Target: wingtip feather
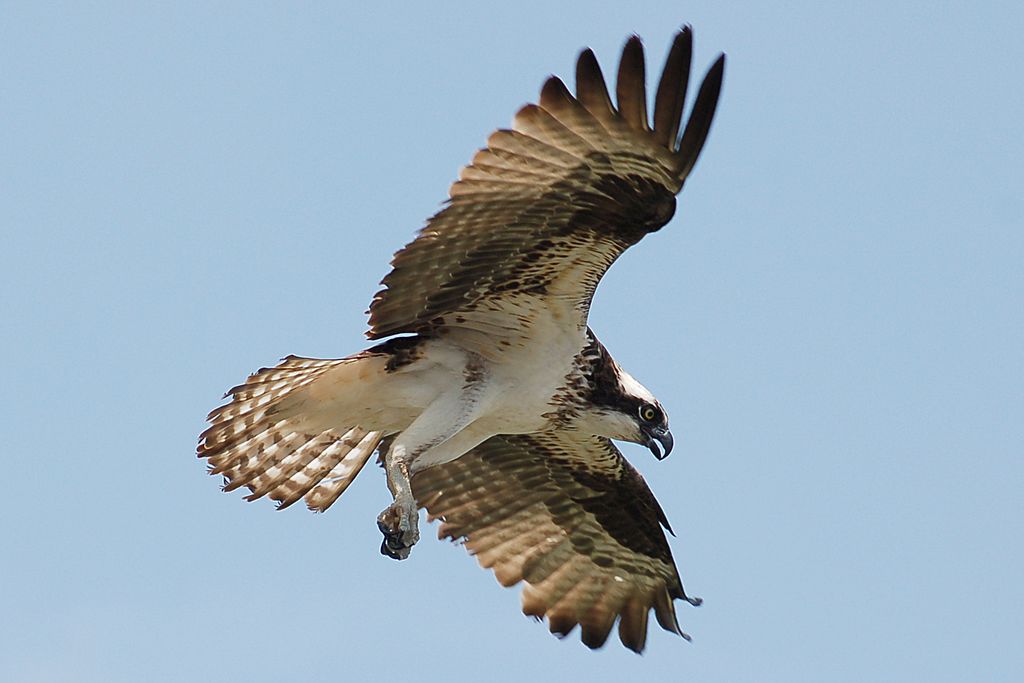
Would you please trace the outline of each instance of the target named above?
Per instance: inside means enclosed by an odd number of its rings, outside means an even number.
[[[620,61],[616,85],[616,93],[619,113],[623,120],[632,128],[639,131],[649,131],[646,107],[646,75],[644,49],[641,39],[635,33],[627,41],[623,49]]]
[[[615,113],[608,92],[607,86],[598,61],[594,53],[590,48],[582,50],[577,60],[576,71],[576,82],[577,96],[582,105],[593,115],[601,120],[609,121],[615,118]]]
[[[654,126],[654,135],[657,143],[674,151],[681,122],[687,92],[692,59],[692,31],[687,24],[678,32],[672,42],[658,86],[655,101]]]
[[[723,81],[726,57],[723,52],[710,67],[699,89],[697,97],[678,147],[677,170],[680,179],[684,180],[692,170],[704,146],[715,115]]]
[[[632,598],[623,609],[619,621],[619,639],[629,649],[639,654],[643,652],[646,642],[649,613],[649,601],[645,599]]]
[[[574,99],[562,80],[556,76],[550,76],[545,82],[541,90],[539,103],[542,108],[551,112],[559,111],[574,103]]]

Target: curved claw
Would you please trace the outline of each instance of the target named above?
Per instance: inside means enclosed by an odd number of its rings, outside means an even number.
[[[413,546],[419,540],[418,525],[418,514],[414,506],[409,512],[396,503],[382,511],[377,520],[378,528],[384,536],[380,549],[381,554],[397,560],[407,559]]]
[[[380,550],[381,554],[396,560],[403,560],[408,558],[411,552],[411,546],[407,546],[393,547],[391,539],[385,537],[381,544]]]

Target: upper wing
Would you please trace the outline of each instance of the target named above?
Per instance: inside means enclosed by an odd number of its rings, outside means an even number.
[[[438,536],[461,539],[484,568],[492,568],[499,582],[508,587],[524,580],[523,612],[548,619],[551,632],[565,636],[579,623],[583,642],[593,649],[604,644],[617,617],[621,642],[638,653],[644,648],[649,611],[653,608],[660,626],[683,636],[676,618],[672,599],[681,598],[699,605],[699,600],[686,597],[661,525],[669,527],[650,489],[609,440],[565,431],[493,437],[457,460],[416,473],[411,481],[417,501],[432,517],[443,520]]]
[[[564,302],[573,307],[579,327],[584,327],[594,289],[607,268],[625,249],[669,221],[674,212],[675,198],[703,147],[716,107],[724,69],[724,54],[716,60],[704,80],[683,134],[679,135],[692,55],[692,32],[685,26],[675,37],[656,94],[652,130],[647,117],[644,56],[639,37],[626,42],[619,68],[616,91],[619,109],[613,107],[596,58],[589,49],[582,52],[576,65],[577,94],[574,98],[559,79],[551,76],[543,87],[539,105],[527,105],[516,114],[512,129],[495,131],[452,186],[448,205],[429,220],[416,239],[395,255],[391,270],[370,306],[370,339],[462,322],[452,314],[494,309],[494,300],[512,296]]]

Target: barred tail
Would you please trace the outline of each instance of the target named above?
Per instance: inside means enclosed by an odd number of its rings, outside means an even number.
[[[383,433],[356,426],[338,428],[323,420],[313,419],[317,411],[307,409],[311,403],[325,400],[313,385],[318,381],[328,384],[328,394],[336,381],[342,390],[351,370],[358,370],[358,365],[368,360],[365,355],[336,360],[321,360],[288,356],[275,368],[264,368],[249,377],[245,383],[228,391],[230,402],[212,411],[207,418],[211,424],[200,437],[197,454],[208,461],[210,474],[224,476],[226,492],[245,486],[251,493],[245,499],[251,501],[266,496],[277,502],[280,510],[303,498],[311,510],[322,512],[332,505],[358,474],[383,437]]]

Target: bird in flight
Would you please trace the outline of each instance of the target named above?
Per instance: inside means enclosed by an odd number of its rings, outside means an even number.
[[[628,248],[672,219],[677,196],[704,146],[718,101],[726,59],[720,54],[704,78],[686,124],[682,126],[692,52],[692,32],[687,25],[675,35],[654,98],[653,116],[648,116],[644,50],[636,35],[626,41],[619,66],[613,104],[594,53],[587,48],[577,58],[575,95],[555,76],[545,81],[538,102],[519,109],[511,128],[495,131],[449,189],[449,201],[397,255],[370,306],[368,338],[379,343],[347,358],[323,360],[290,356],[274,367],[261,369],[225,395],[230,401],[210,413],[197,450],[212,474],[223,475],[226,491],[247,487],[249,501],[268,496],[283,509],[302,499],[314,512],[327,510],[377,451],[394,501],[378,517],[384,555],[405,560],[419,537],[418,509],[440,523],[438,536],[460,541],[505,587],[523,582],[522,609],[563,637],[579,625],[583,642],[592,649],[603,645],[616,622],[622,644],[638,653],[644,648],[650,610],[664,629],[682,635],[673,600],[701,603],[685,593],[664,532],[672,529],[648,485],[614,445],[616,439],[645,445],[661,460],[673,447],[666,411],[653,395],[617,363],[587,325],[594,289],[610,265]]]

